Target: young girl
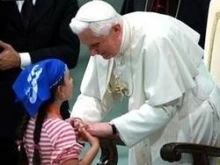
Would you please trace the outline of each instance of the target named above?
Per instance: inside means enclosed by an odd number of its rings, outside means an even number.
[[[92,136],[84,129],[80,129],[79,135],[82,138],[88,140],[91,145],[90,149],[81,160],[79,159],[79,155],[84,147],[77,142],[76,133],[69,123],[63,121],[60,112],[60,107],[63,101],[70,99],[71,97],[73,86],[73,81],[68,70],[66,65],[62,61],[55,59],[48,59],[50,60],[45,60],[30,66],[23,70],[17,79],[13,87],[18,100],[22,102],[28,113],[24,118],[23,122],[18,130],[18,143],[20,155],[19,163],[23,165],[25,164],[34,165],[47,165],[51,164],[56,165],[87,165],[91,164],[99,149],[99,144],[98,139]]]

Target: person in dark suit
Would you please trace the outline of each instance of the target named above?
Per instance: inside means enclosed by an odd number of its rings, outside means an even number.
[[[78,60],[80,44],[77,36],[73,34],[69,27],[69,24],[71,20],[75,15],[79,8],[77,0],[32,0],[33,6],[31,12],[31,16],[28,25],[24,24],[23,18],[21,15],[23,1],[7,0],[0,0],[0,105],[1,109],[0,113],[0,149],[4,152],[0,156],[0,163],[6,165],[17,165],[17,146],[15,142],[16,136],[16,128],[22,120],[23,113],[24,111],[22,105],[16,102],[16,99],[12,89],[12,85],[22,69],[29,65],[45,59],[56,58],[61,60],[67,64],[70,69],[75,67]],[[64,118],[69,117],[68,106],[68,101],[61,107]]]
[[[135,11],[151,11],[169,15],[173,16],[182,21],[195,30],[200,34],[200,39],[199,44],[203,49],[204,47],[205,37],[208,11],[210,0],[124,0],[121,10],[121,14],[124,14],[129,13]]]

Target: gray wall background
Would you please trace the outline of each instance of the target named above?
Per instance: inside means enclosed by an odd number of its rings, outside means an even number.
[[[69,101],[71,109],[78,96],[80,93],[80,86],[82,78],[88,62],[89,56],[88,50],[86,46],[82,45],[81,44],[79,60],[77,67],[71,70],[71,74],[73,78],[74,82],[74,87],[73,96],[71,100]],[[117,116],[119,116],[127,111],[127,100],[124,100],[116,105],[109,114],[105,117],[103,121],[108,121]],[[127,157],[128,149],[124,146],[118,146],[119,161],[118,164],[120,165],[124,165],[128,164],[127,161]],[[116,11],[120,12],[121,6],[123,2],[123,0],[104,0],[107,2],[111,4],[116,10]],[[89,1],[90,0],[78,0],[79,6],[80,6]],[[84,151],[83,150],[82,156],[86,153],[89,148],[89,145],[87,144]],[[96,163],[98,159],[100,156],[100,151],[98,155],[92,165],[96,165]]]

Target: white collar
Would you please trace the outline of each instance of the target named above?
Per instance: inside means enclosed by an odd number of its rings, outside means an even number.
[[[130,44],[131,44],[131,39],[132,35],[129,23],[127,22],[125,18],[122,18],[122,22],[123,20],[122,25],[123,27],[122,40],[119,53],[119,56],[124,54],[127,49],[128,49]]]
[[[21,12],[22,7],[24,2],[24,0],[18,0],[20,1],[16,1],[16,3],[18,7],[19,12]],[[32,0],[33,5],[37,4],[36,3],[36,0]]]

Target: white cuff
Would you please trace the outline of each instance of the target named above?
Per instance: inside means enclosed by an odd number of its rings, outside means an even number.
[[[32,63],[31,62],[30,54],[26,52],[24,53],[19,53],[21,64],[20,65],[21,69],[23,69]]]

